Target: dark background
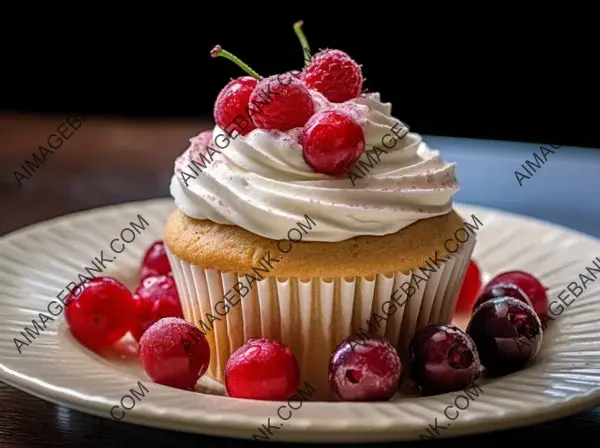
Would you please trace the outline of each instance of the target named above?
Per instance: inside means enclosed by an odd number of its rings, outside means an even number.
[[[264,76],[302,67],[303,53],[291,26],[297,19],[305,20],[304,30],[313,51],[326,47],[343,49],[364,67],[365,89],[382,92],[382,100],[393,103],[393,113],[416,132],[426,134],[524,141],[539,143],[600,147],[597,123],[598,111],[597,42],[596,25],[590,22],[596,13],[551,8],[529,15],[524,9],[457,9],[456,5],[426,5],[427,11],[412,11],[404,4],[311,4],[292,2],[274,4],[220,2],[207,9],[207,5],[193,4],[175,9],[165,5],[146,5],[140,10],[130,11],[125,7],[81,7],[62,10],[40,11],[34,16],[4,16],[3,45],[3,84],[0,111],[104,114],[122,116],[211,118],[214,98],[229,79],[244,74],[226,59],[213,59],[208,55],[215,43],[232,52]]]

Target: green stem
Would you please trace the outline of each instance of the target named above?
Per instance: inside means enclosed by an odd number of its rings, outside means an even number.
[[[218,57],[222,57],[229,60],[233,62],[251,76],[259,80],[263,78],[249,66],[242,61],[231,53],[227,51],[222,49],[220,45],[216,45],[211,51],[210,55],[214,58]]]
[[[306,67],[310,62],[311,54],[309,45],[307,40],[302,30],[303,21],[298,21],[293,26],[295,33],[300,41],[303,49],[305,65]]]

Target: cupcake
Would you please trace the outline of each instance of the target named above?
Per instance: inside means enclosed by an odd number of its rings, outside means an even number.
[[[386,337],[396,348],[404,361],[414,331],[431,323],[449,322],[474,244],[478,220],[471,224],[453,211],[453,197],[458,189],[454,164],[446,162],[415,133],[391,113],[391,104],[383,101],[378,93],[364,94],[361,67],[346,54],[338,50],[326,50],[316,54],[303,70],[263,78],[242,64],[248,75],[227,83],[215,101],[215,127],[190,139],[190,145],[176,161],[169,190],[177,206],[165,225],[165,243],[186,320],[197,326],[207,336],[212,353],[208,374],[221,382],[229,356],[252,337],[275,339],[291,348],[300,365],[302,382],[309,381],[319,399],[332,399],[328,385],[328,366],[331,354],[342,338]],[[230,55],[217,47],[212,56]]]

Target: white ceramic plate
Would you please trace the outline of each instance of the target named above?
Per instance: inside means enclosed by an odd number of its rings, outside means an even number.
[[[383,403],[322,403],[306,401],[285,422],[279,419],[277,412],[282,403],[231,399],[223,396],[220,385],[204,383],[197,389],[206,393],[185,392],[151,383],[133,361],[103,359],[81,347],[65,329],[63,315],[45,322],[46,329],[35,329],[30,322],[42,312],[49,316],[48,305],[69,282],[78,282],[78,277],[103,250],[104,259],[112,259],[111,241],[133,222],[140,226],[139,214],[148,223],[112,262],[107,262],[103,275],[113,275],[133,286],[143,252],[152,241],[161,238],[164,220],[173,207],[172,200],[161,199],[109,207],[66,216],[23,229],[0,239],[0,380],[43,399],[106,418],[111,418],[111,409],[141,381],[148,390],[123,417],[122,421],[162,428],[230,437],[251,438],[270,417],[273,441],[385,441],[418,439],[437,418],[440,437],[471,434],[532,424],[564,416],[600,404],[600,282],[587,282],[587,289],[571,303],[572,297],[561,296],[570,304],[545,334],[543,347],[534,364],[525,370],[494,380],[480,382],[479,397],[472,394],[468,409],[464,399],[455,400],[462,392],[426,397],[406,397]],[[572,281],[580,282],[580,276],[600,253],[600,241],[561,227],[489,209],[458,205],[458,210],[467,218],[473,212],[484,224],[480,230],[475,256],[488,277],[502,270],[523,269],[539,276],[546,286],[551,300]],[[19,353],[13,339],[27,340],[20,334],[26,325],[40,333]],[[456,419],[450,422],[444,415],[444,409],[455,405],[447,414]],[[126,230],[121,236],[132,240],[132,234]],[[280,414],[288,417],[289,409],[285,408]],[[115,416],[122,417],[121,410],[115,410]],[[120,251],[121,241],[113,244]],[[127,398],[124,406],[132,406]]]

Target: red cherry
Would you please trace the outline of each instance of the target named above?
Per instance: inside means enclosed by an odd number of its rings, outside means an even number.
[[[358,160],[365,150],[365,138],[362,128],[355,119],[343,112],[331,110],[326,110],[316,114],[305,124],[301,139],[304,159],[311,168],[317,172],[334,176],[341,175],[350,169]]]
[[[169,317],[162,319],[155,323],[145,332],[140,341],[139,348],[139,358],[141,366],[153,382],[168,386],[186,390],[192,390],[199,379],[205,374],[210,362],[210,348],[206,339],[194,325],[182,319]],[[181,340],[187,340],[190,344],[183,344]]]
[[[362,89],[363,79],[361,68],[348,54],[339,50],[325,50],[314,55],[312,61],[305,69],[304,84],[311,89],[318,91],[324,95],[328,100],[336,103],[340,103],[358,97]]]
[[[487,288],[491,285],[501,283],[509,283],[518,286],[528,297],[533,305],[535,311],[542,322],[544,328],[545,328],[548,320],[548,306],[549,306],[546,289],[533,275],[522,271],[507,271],[497,275],[488,282]]]
[[[108,277],[97,277],[73,290],[74,294],[80,292],[78,296],[71,294],[67,297],[65,315],[66,322],[73,336],[84,346],[96,352],[100,352],[109,349],[129,331],[136,326],[136,309],[133,297],[128,288],[116,279]]]
[[[286,400],[295,392],[298,387],[300,379],[299,365],[291,350],[286,346],[276,341],[263,338],[254,338],[233,353],[227,362],[224,373],[227,392],[230,397],[263,400],[272,400],[279,401]]]
[[[249,97],[259,82],[255,78],[248,76],[244,76],[231,81],[220,91],[215,102],[214,109],[214,115],[215,121],[220,128],[225,130],[230,128],[237,116],[248,117],[248,113]],[[248,119],[248,124],[243,130],[239,127],[234,128],[244,136],[257,127]]]
[[[174,280],[171,275],[160,275],[162,276],[147,277],[135,291],[136,306],[138,319],[137,324],[130,332],[138,342],[146,330],[153,324],[159,320],[166,317],[171,317],[184,318],[178,294]]]
[[[145,254],[141,264],[140,282],[146,278],[152,276],[165,275],[171,273],[172,271],[170,264],[165,251],[164,242],[159,240],[150,245]]]
[[[471,259],[468,266],[458,297],[455,311],[464,312],[470,312],[472,309],[474,304],[477,299],[482,287],[482,278],[480,270],[475,261]]]
[[[302,127],[314,113],[314,106],[312,98],[307,88],[291,73],[271,76],[260,81],[250,96],[250,102],[254,111],[251,115],[252,119],[258,128],[265,129],[274,129],[285,131],[298,127]]]

